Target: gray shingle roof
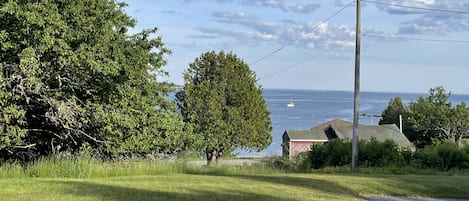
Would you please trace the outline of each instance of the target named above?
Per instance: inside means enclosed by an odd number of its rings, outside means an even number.
[[[324,131],[318,130],[286,130],[284,134],[285,136],[286,134],[291,141],[300,140],[314,140],[327,141],[328,139],[325,134]]]
[[[352,122],[347,121],[339,119],[334,119],[334,120],[326,122],[317,126],[314,127],[310,130],[325,130],[330,126],[336,127],[339,126],[352,126]]]
[[[404,134],[400,133],[399,129],[394,125],[369,126],[363,125],[359,125],[357,132],[360,140],[369,140],[374,137],[377,140],[382,142],[389,139],[395,141],[399,147],[412,147],[412,143],[406,138]],[[351,139],[353,135],[352,128],[351,124],[350,126],[346,125],[347,126],[332,126],[338,138],[342,138]]]
[[[347,139],[351,139],[353,134],[352,130],[353,126],[352,122],[347,121],[339,119],[334,119],[336,120],[329,121],[314,127],[308,131],[304,130],[290,130],[286,131],[290,139],[294,139],[321,140],[327,140],[327,137],[325,131],[330,128],[334,131],[338,138]],[[362,140],[369,140],[372,138],[376,138],[377,140],[382,142],[388,139],[396,142],[399,147],[413,147],[412,143],[400,132],[396,125],[393,124],[391,125],[370,126],[364,125],[359,125],[358,131],[359,139]]]

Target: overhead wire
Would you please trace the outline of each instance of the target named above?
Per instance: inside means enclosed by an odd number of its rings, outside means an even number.
[[[438,39],[428,39],[407,37],[395,36],[390,36],[370,34],[362,34],[361,36],[365,37],[398,40],[410,40],[414,41],[437,42],[462,43],[469,43],[469,40],[460,40]],[[388,6],[406,8],[410,9],[423,10],[434,12],[445,12],[463,14],[469,14],[469,11],[453,10],[445,9],[429,8],[413,6],[409,6],[391,3],[387,3],[383,2],[368,0],[361,0],[364,2]],[[289,66],[283,68],[279,70],[259,78],[261,80],[268,78],[277,74],[296,67],[313,59],[323,55],[331,51],[343,46],[338,45],[334,47],[329,49],[328,49],[308,58]],[[290,45],[294,42],[302,38],[304,36],[302,35],[288,42],[279,48],[260,58],[249,64],[251,65],[255,64],[280,51],[284,48]],[[307,33],[312,31],[322,24],[326,22],[340,13],[355,2],[354,0],[343,7],[339,10],[311,28]],[[345,42],[350,42],[354,40],[351,39]]]
[[[399,4],[382,2],[369,0],[360,0],[363,2],[371,3],[379,5],[383,5],[391,7],[395,7],[406,8],[410,9],[421,10],[437,12],[457,13],[460,14],[469,14],[469,11],[459,10],[442,9],[434,8],[422,7],[414,6],[410,6]]]
[[[440,39],[433,39],[415,38],[410,37],[392,36],[379,35],[369,34],[362,34],[363,37],[379,38],[383,39],[396,40],[407,40],[416,41],[435,42],[439,42],[458,43],[469,43],[469,40],[458,40]]]
[[[259,78],[259,80],[262,80],[268,78],[277,74],[285,71],[296,67],[313,59],[323,55],[327,53],[331,52],[331,51],[344,46],[338,45],[335,46],[329,49],[327,49],[319,53],[301,61],[289,66],[283,68],[279,70]],[[345,41],[343,42],[351,42],[355,39],[350,39]]]
[[[267,58],[280,51],[286,47],[299,40],[304,37],[304,34],[301,35],[289,41],[283,45],[279,48],[269,53],[250,63],[249,65],[253,65]],[[354,3],[356,1],[354,0],[344,6],[340,9],[326,18],[320,22],[318,23],[310,29],[305,32],[306,33],[312,32],[314,30],[322,24],[323,24],[339,14]]]

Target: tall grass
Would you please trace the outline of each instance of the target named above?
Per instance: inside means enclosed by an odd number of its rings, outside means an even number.
[[[442,171],[438,169],[422,168],[408,165],[408,166],[365,167],[361,166],[356,171],[352,172],[349,165],[333,167],[329,166],[318,169],[305,169],[302,158],[295,161],[281,158],[272,158],[258,164],[237,166],[201,166],[190,165],[187,161],[165,160],[145,160],[112,162],[108,161],[104,162],[85,155],[77,155],[63,154],[42,158],[24,167],[16,163],[6,163],[0,166],[0,178],[26,178],[30,177],[53,178],[95,178],[125,176],[148,175],[194,174],[211,175],[253,175],[310,172],[314,173],[365,174],[387,174],[400,175],[404,174],[427,175],[469,175],[469,170],[459,169],[451,169],[447,171]]]
[[[191,174],[229,175],[267,174],[280,173],[281,171],[263,164],[256,164],[249,166],[209,166],[211,167],[189,165],[186,161],[166,160],[146,160],[106,162],[84,155],[62,154],[48,157],[44,157],[24,167],[16,163],[4,164],[0,166],[0,178],[19,178],[30,177],[53,178],[83,178],[106,177],[124,176],[147,175]]]
[[[26,177],[24,170],[19,163],[5,163],[0,166],[0,178],[21,178]]]

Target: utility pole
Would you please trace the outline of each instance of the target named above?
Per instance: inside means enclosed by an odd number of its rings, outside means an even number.
[[[361,5],[360,0],[356,0],[356,36],[355,59],[355,76],[354,99],[354,106],[353,127],[352,150],[352,171],[355,171],[356,167],[358,164],[358,145],[359,137],[358,130],[359,118],[360,86],[360,55],[361,33]]]

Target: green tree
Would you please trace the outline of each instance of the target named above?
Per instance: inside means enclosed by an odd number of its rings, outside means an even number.
[[[262,96],[262,89],[256,82],[256,76],[249,68],[247,64],[232,53],[226,54],[223,52],[216,53],[212,51],[203,54],[193,62],[185,72],[184,77],[185,81],[184,90],[177,95],[177,98],[182,115],[185,121],[193,126],[194,132],[203,139],[203,148],[209,162],[213,159],[218,159],[223,157],[226,153],[230,153],[237,148],[241,148],[258,151],[266,148],[271,142],[271,123],[270,114],[267,108],[266,103]]]
[[[458,144],[461,148],[463,145],[463,138],[465,137],[469,137],[469,106],[468,108],[465,102],[461,102],[460,104],[453,108],[453,113],[452,111],[453,117],[452,126],[454,126],[454,138],[453,140],[458,143]]]
[[[389,103],[387,107],[382,113],[381,118],[379,122],[380,125],[387,124],[394,124],[398,126],[400,126],[399,115],[403,115],[403,117],[406,113],[406,110],[403,103],[402,102],[401,98],[398,96],[389,101]]]
[[[49,154],[62,150],[77,151],[84,144],[88,144],[100,153],[109,154],[123,154],[131,152],[175,152],[184,146],[184,124],[176,112],[176,107],[165,98],[171,87],[170,83],[158,82],[157,76],[166,75],[166,71],[162,68],[165,64],[164,56],[171,52],[165,48],[160,37],[155,37],[156,29],[145,30],[140,33],[131,35],[126,31],[135,25],[135,20],[126,15],[123,10],[126,5],[112,0],[88,0],[78,1],[56,0],[41,0],[37,1],[0,1],[0,17],[3,21],[0,25],[0,68],[2,84],[0,88],[0,154],[3,159],[32,157]]]
[[[420,97],[415,101],[410,103],[408,109],[409,118],[408,119],[412,125],[412,129],[417,132],[423,144],[430,144],[432,140],[456,142],[463,135],[466,130],[467,133],[467,108],[464,102],[454,108],[449,101],[450,93],[445,91],[444,87],[437,87],[429,90],[429,94],[426,98]]]
[[[388,105],[382,113],[381,118],[379,122],[380,125],[387,124],[395,124],[396,126],[400,126],[400,122],[399,115],[402,115],[402,127],[404,135],[415,145],[419,147],[427,142],[422,137],[421,133],[417,132],[412,128],[412,124],[408,120],[408,113],[407,109],[402,102],[401,98],[398,96],[389,101]]]

